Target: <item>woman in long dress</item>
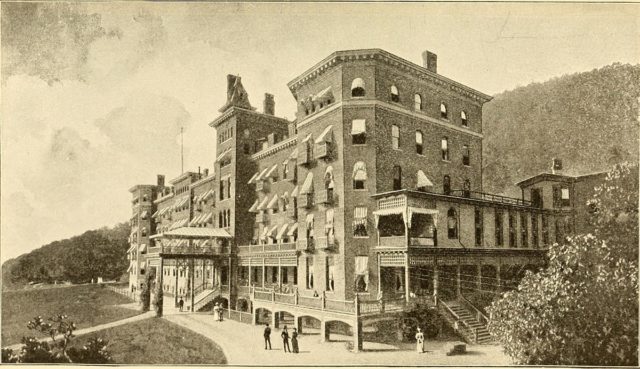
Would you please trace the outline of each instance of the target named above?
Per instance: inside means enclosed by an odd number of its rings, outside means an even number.
[[[293,328],[292,336],[291,337],[291,341],[293,353],[299,353],[298,340],[298,333],[296,328]]]
[[[422,333],[420,328],[417,328],[417,332],[415,336],[416,340],[416,349],[418,353],[423,353],[424,351],[424,334]]]

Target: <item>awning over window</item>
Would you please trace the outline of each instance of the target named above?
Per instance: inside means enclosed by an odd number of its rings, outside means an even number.
[[[298,223],[293,223],[290,227],[287,233],[288,236],[293,236],[297,231],[298,227]]]
[[[147,244],[141,244],[139,247],[139,251],[142,252],[144,252],[146,250],[147,246]]]
[[[332,136],[332,129],[333,125],[328,125],[325,129],[321,134],[315,141],[315,143],[319,144],[321,143],[328,142],[328,143],[332,142],[333,137]]]
[[[334,218],[334,210],[331,208],[330,208],[326,210],[325,229],[333,228]]]
[[[250,212],[254,213],[258,211],[258,204],[259,200],[257,198],[256,200],[253,204],[249,209],[248,212]]]
[[[199,218],[198,224],[206,224],[212,217],[213,215],[214,214],[210,212],[206,214],[200,219]]]
[[[306,215],[305,223],[307,228],[312,230],[314,226],[314,214],[312,213],[310,213]]]
[[[269,178],[274,175],[274,174],[276,171],[278,165],[276,164],[274,164],[264,176],[265,177],[262,177],[263,180]]]
[[[271,200],[269,202],[266,208],[267,209],[272,209],[277,208],[278,195],[276,193]]]
[[[353,170],[353,176],[354,180],[362,181],[367,179],[366,166],[365,162],[360,161],[356,163],[355,164]]]
[[[157,211],[153,213],[151,217],[154,218],[158,216],[160,212],[160,210],[157,210]]]
[[[176,209],[177,209],[183,206],[189,199],[189,197],[186,197],[186,196],[182,198],[175,201],[173,208]]]
[[[148,211],[144,210],[146,211],[144,211],[141,213],[141,217],[142,219],[146,219],[146,218],[148,215]]]
[[[259,174],[259,172],[256,172],[250,179],[250,180],[246,183],[251,184],[255,181],[256,178]]]
[[[207,191],[200,196],[199,201],[203,201],[208,200],[209,197],[213,196],[215,190],[211,189]]]
[[[434,209],[412,207],[398,206],[396,207],[378,210],[375,210],[373,213],[375,217],[375,224],[377,229],[379,218],[380,216],[384,216],[396,214],[402,216],[403,220],[410,229],[411,225],[411,222],[413,214],[421,214],[432,215],[434,225],[437,225],[437,218],[438,210]]]
[[[407,207],[407,218],[408,222],[407,224],[410,229],[411,225],[412,219],[413,214],[420,214],[431,215],[433,222],[434,226],[437,227],[438,214],[438,210],[434,209],[421,208],[413,207]]]
[[[355,119],[352,121],[352,125],[351,134],[354,135],[361,134],[366,132],[366,120],[364,119]]]
[[[264,168],[260,173],[254,180],[256,182],[263,179],[263,177],[268,170],[270,168]]]
[[[140,264],[140,269],[144,269],[146,266],[146,261],[141,261]]]
[[[298,154],[298,148],[295,148],[292,152],[288,158],[290,160],[297,160]]]
[[[133,269],[134,263],[134,261],[132,261],[129,266],[127,270],[127,272],[129,272]]]
[[[428,187],[433,187],[433,183],[430,181],[422,170],[418,170],[417,175],[417,188]]]
[[[358,275],[367,275],[368,273],[368,256],[355,256],[355,274]]]
[[[281,226],[277,233],[276,238],[277,239],[282,239],[282,237],[285,233],[285,232],[289,226],[289,224],[285,224]]]
[[[300,142],[303,143],[303,144],[307,142],[311,139],[312,135],[313,134],[310,134],[306,136],[305,139],[304,139]]]
[[[354,208],[354,223],[357,224],[364,224],[366,225],[368,209],[367,207],[360,206]]]
[[[217,157],[216,162],[219,162],[224,159],[231,156],[231,148],[226,149],[221,155]]]
[[[183,227],[187,224],[188,220],[187,218],[183,218],[185,219],[178,220],[171,225],[170,230],[172,230],[178,228]]]
[[[321,91],[312,98],[313,101],[325,101],[329,99],[333,99],[333,94],[331,90],[331,86],[328,87]]]
[[[291,195],[291,197],[297,197],[299,192],[299,190],[298,186],[295,186],[295,187],[292,192]]]
[[[266,209],[267,204],[269,200],[269,199],[266,195],[260,203],[260,205],[258,205],[257,210],[262,210]]]
[[[129,249],[128,248],[127,253],[131,253],[133,250],[134,252],[134,250],[136,246],[134,243],[133,245],[131,245]]]
[[[196,224],[198,224],[199,219],[203,217],[204,215],[205,214],[201,214],[197,216],[192,219],[189,223],[190,226],[192,226]]]
[[[300,191],[300,194],[305,194],[314,193],[313,186],[313,173],[309,172],[307,175]]]

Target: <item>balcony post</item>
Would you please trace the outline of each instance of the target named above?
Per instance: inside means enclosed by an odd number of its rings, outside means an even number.
[[[501,287],[501,275],[500,277],[501,271],[501,266],[499,262],[496,266],[496,272],[497,270],[496,276],[497,288],[496,286],[497,292],[501,292],[502,288]]]
[[[461,266],[459,262],[457,263],[456,274],[457,272],[456,287],[457,297],[459,298],[461,295]]]
[[[294,304],[297,305],[298,305],[299,298],[299,294],[297,286],[294,291]]]
[[[326,302],[326,298],[325,291],[322,291],[322,293],[320,297],[321,299],[321,309],[324,310],[325,310]]]
[[[405,255],[405,298],[406,302],[409,302],[410,295],[409,290],[410,292],[410,286],[409,265],[409,258],[408,249]]]

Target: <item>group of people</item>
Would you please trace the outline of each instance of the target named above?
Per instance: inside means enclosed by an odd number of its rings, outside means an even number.
[[[213,312],[215,318],[216,316],[218,321],[223,321],[223,318],[224,308],[221,303],[217,303],[217,301],[214,305]]]
[[[286,325],[285,325],[281,334],[281,337],[283,341],[283,346],[284,352],[295,353],[299,353],[298,338],[298,333],[296,328],[294,327],[290,338],[288,330]],[[271,340],[270,342],[271,329],[267,323],[263,333],[265,344],[265,350],[271,350]],[[289,340],[291,340],[291,348],[289,345]]]

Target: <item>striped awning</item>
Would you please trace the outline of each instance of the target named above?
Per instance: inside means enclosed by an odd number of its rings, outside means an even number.
[[[178,229],[167,232],[163,235],[166,237],[189,237],[212,238],[231,238],[231,236],[225,229],[217,228],[205,228],[187,227],[183,227]]]
[[[176,209],[177,209],[183,206],[189,199],[189,198],[190,197],[186,196],[180,199],[175,201],[173,208]]]
[[[262,178],[264,180],[273,176],[276,171],[278,164],[274,164]]]
[[[278,231],[277,236],[276,234],[276,239],[282,239],[282,237],[285,233],[285,232],[290,225],[291,224],[283,224]]]
[[[200,220],[199,218],[198,224],[205,224],[213,217],[213,213],[211,212],[208,213],[203,215],[203,216]]]
[[[190,227],[191,226],[198,224],[200,218],[201,219],[204,215],[205,214],[200,214],[192,219],[189,223]]]
[[[278,198],[279,198],[277,194],[275,194],[271,200],[269,202],[266,208],[267,209],[272,209],[277,208],[278,204],[277,206]]]
[[[290,160],[297,160],[298,154],[298,148],[296,147],[292,152],[288,158]]]
[[[267,235],[271,237],[275,237],[275,234],[278,228],[278,225],[275,225],[271,227],[267,233]]]
[[[260,173],[260,174],[253,180],[257,182],[258,181],[263,179],[263,177],[268,170],[270,168],[264,168]]]
[[[157,211],[153,213],[151,217],[154,218],[158,216],[160,212],[160,210],[157,210]]]
[[[256,172],[247,183],[250,184],[252,184],[258,176],[260,172]]]
[[[366,120],[364,119],[355,119],[353,121],[352,119],[352,124],[351,135],[355,135],[367,132],[366,131]]]
[[[268,202],[269,199],[266,195],[255,210],[262,210],[266,209],[266,206]]]
[[[298,227],[298,223],[293,223],[289,228],[289,229],[287,233],[288,236],[293,236],[297,231]]]
[[[221,155],[217,157],[216,162],[219,162],[224,159],[230,156],[231,154],[231,148],[226,149]]]
[[[307,142],[311,139],[312,135],[311,133],[305,137],[306,138],[302,140],[301,143],[303,143],[303,144]]]
[[[295,187],[291,193],[291,197],[297,197],[298,195],[299,190],[298,186],[295,186]]]
[[[259,200],[257,198],[256,200],[253,204],[248,210],[248,212],[250,212],[254,213],[258,211],[258,204]]]
[[[314,142],[318,144],[326,142],[332,142],[333,137],[332,136],[332,131],[333,125],[328,125],[325,129],[321,134]]]
[[[139,250],[141,253],[145,251],[147,247],[147,244],[142,244],[139,246]]]
[[[305,194],[312,193],[314,192],[313,187],[313,173],[309,172],[306,177],[301,189],[300,194]]]
[[[354,180],[359,180],[359,181],[368,179],[367,178],[366,168],[366,164],[364,162],[360,161],[354,165],[353,172],[353,176]]]
[[[146,218],[148,215],[148,211],[146,210],[141,213],[141,217],[142,219],[146,219]]]

